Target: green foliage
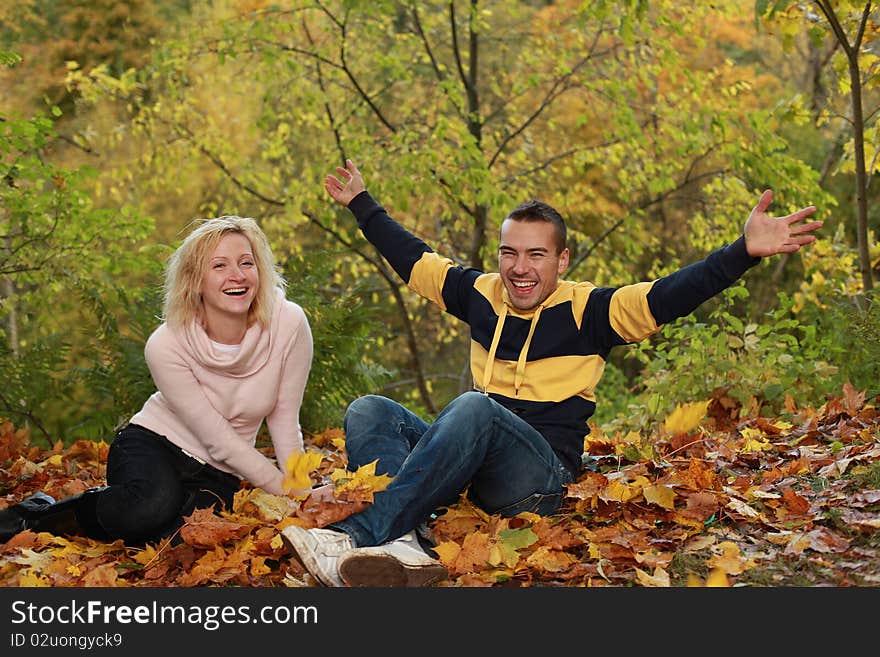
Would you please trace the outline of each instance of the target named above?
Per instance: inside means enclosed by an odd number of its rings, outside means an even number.
[[[636,356],[644,367],[631,399],[618,398],[611,400],[615,417],[606,424],[609,429],[634,428],[661,421],[679,404],[723,396],[740,403],[743,413],[764,412],[775,414],[783,413],[786,396],[790,396],[798,405],[809,405],[829,394],[839,392],[843,382],[835,333],[830,326],[818,327],[799,318],[793,313],[793,300],[783,293],[779,294],[777,307],[766,313],[759,322],[744,321],[732,307],[749,296],[744,283],[727,289],[704,322],[692,315],[665,326],[657,337],[636,347]]]
[[[826,358],[837,363],[841,373],[838,380],[848,381],[857,389],[866,391],[867,396],[872,397],[880,393],[880,292],[875,288],[866,294],[854,295],[838,294],[826,300],[825,308],[813,307],[812,312],[803,309],[800,314],[802,323],[813,323],[812,335],[821,335]]]
[[[97,323],[97,329],[83,356],[81,363],[73,367],[70,374],[76,384],[67,400],[77,412],[72,413],[68,419],[70,436],[108,439],[113,430],[129,419],[156,389],[144,357],[144,348],[146,340],[159,323],[162,301],[159,266],[155,266],[153,279],[156,283],[145,285],[133,292],[111,282],[102,288],[82,281],[73,281],[72,286]]]
[[[292,257],[286,262],[283,269],[289,284],[288,298],[302,306],[309,320],[314,342],[314,357],[301,412],[301,424],[308,431],[317,432],[327,428],[341,427],[346,406],[359,395],[376,392],[392,373],[380,364],[369,361],[365,354],[373,336],[384,329],[376,317],[376,308],[368,305],[364,301],[368,296],[358,284],[348,288],[333,285],[331,272],[333,263],[326,253],[316,251]]]
[[[87,190],[95,172],[89,167],[65,168],[52,163],[46,156],[57,139],[52,121],[41,116],[0,121],[0,233],[5,238],[0,245],[0,280],[2,284],[0,373],[8,388],[0,402],[0,415],[25,416],[27,425],[46,437],[68,439],[68,431],[97,407],[99,415],[86,423],[92,426],[112,426],[106,414],[118,399],[139,390],[132,377],[118,381],[113,389],[97,385],[85,373],[102,366],[115,376],[130,364],[111,362],[136,347],[120,342],[109,314],[100,305],[101,294],[135,283],[149,270],[150,254],[133,248],[149,232],[152,222],[123,208],[97,208]],[[124,310],[137,311],[145,307],[133,300]]]
[[[62,336],[55,334],[27,346],[16,353],[11,352],[8,339],[0,339],[0,380],[4,381],[0,395],[0,417],[8,418],[18,426],[30,428],[33,442],[40,445],[49,445],[57,439],[48,422],[49,416],[47,408],[53,400],[64,396],[70,388],[69,382],[55,376],[55,372],[63,370],[69,347]]]

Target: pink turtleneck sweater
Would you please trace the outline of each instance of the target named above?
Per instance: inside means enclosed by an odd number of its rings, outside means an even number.
[[[198,322],[177,330],[163,323],[150,336],[145,347],[146,360],[157,390],[130,421],[164,436],[177,446],[221,470],[232,473],[273,494],[282,494],[283,469],[289,455],[304,449],[299,414],[313,355],[313,341],[307,318],[299,305],[286,299],[279,288],[268,331],[256,324],[248,329],[237,354],[217,349]],[[255,448],[256,436],[265,418],[279,467]]]

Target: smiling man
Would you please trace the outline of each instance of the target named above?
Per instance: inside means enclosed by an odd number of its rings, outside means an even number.
[[[513,516],[525,511],[548,516],[559,509],[566,485],[578,478],[587,424],[595,409],[595,391],[611,348],[644,340],[674,319],[688,315],[702,303],[731,285],[764,256],[793,252],[814,241],[821,222],[804,222],[816,209],[811,206],[777,219],[766,214],[773,193],[765,191],[752,211],[739,238],[697,262],[658,280],[617,287],[603,287],[560,279],[569,264],[565,224],[558,212],[542,201],[528,201],[516,207],[501,224],[498,274],[458,267],[394,221],[366,190],[361,173],[351,161],[324,180],[328,195],[351,210],[363,232],[411,289],[470,326],[470,358],[474,389],[455,398],[430,424],[391,399],[371,394],[351,402],[344,419],[346,446],[351,471],[378,459],[376,473],[388,473],[394,479],[369,507],[325,528],[306,530],[292,525],[282,532],[286,542],[312,574],[327,586],[424,586],[445,576],[445,568],[421,549],[414,530],[438,508],[455,502],[462,491],[486,513]]]

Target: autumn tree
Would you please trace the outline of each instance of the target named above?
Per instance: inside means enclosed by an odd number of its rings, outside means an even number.
[[[504,3],[474,0],[470,2],[295,2],[244,11],[234,3],[197,6],[179,38],[164,41],[149,66],[116,77],[101,69],[76,71],[71,81],[90,103],[124,102],[132,111],[131,121],[114,129],[149,149],[114,174],[117,188],[126,180],[197,205],[201,214],[245,210],[262,218],[276,243],[293,252],[323,252],[337,264],[324,285],[341,291],[361,280],[368,300],[387,309],[388,330],[362,351],[363,358],[392,362],[401,370],[396,384],[414,392],[407,397],[433,413],[447,397],[470,385],[465,359],[467,339],[456,324],[425,309],[360,236],[350,217],[327,201],[320,181],[348,156],[358,163],[371,190],[401,222],[465,267],[493,268],[497,226],[512,206],[533,195],[557,206],[569,220],[574,255],[570,276],[610,284],[658,276],[736,236],[760,189],[773,185],[778,213],[822,198],[813,170],[787,154],[768,100],[754,90],[754,71],[727,57],[715,40],[716,25],[743,18],[735,2],[683,9],[675,3]]]
[[[878,159],[877,116],[880,104],[876,80],[878,60],[874,50],[877,21],[877,7],[875,3],[856,0],[838,3],[821,0],[810,3],[772,3],[760,0],[756,4],[756,15],[764,18],[774,27],[781,29],[789,49],[799,42],[809,43],[811,52],[823,55],[815,59],[819,65],[814,67],[814,90],[822,90],[811,99],[817,127],[829,123],[839,125],[842,148],[830,152],[840,170],[854,173],[855,225],[862,289],[867,292],[873,288],[873,272],[869,206],[870,175],[875,171]],[[835,100],[846,100],[846,106],[838,113]],[[808,40],[796,38],[798,34],[809,36]]]
[[[113,211],[97,208],[87,196],[87,181],[95,172],[87,168],[67,169],[51,163],[51,151],[56,139],[53,119],[38,115],[26,118],[4,117],[0,122],[0,273],[3,287],[0,293],[0,377],[5,382],[0,397],[0,414],[39,432],[47,440],[64,434],[56,419],[70,415],[59,408],[80,406],[80,385],[91,375],[109,386],[119,407],[108,412],[123,413],[144,399],[137,399],[144,373],[141,358],[131,365],[134,348],[121,337],[116,340],[114,349],[96,339],[116,325],[111,312],[102,310],[109,302],[100,298],[114,287],[113,278],[132,266],[144,272],[149,268],[128,250],[149,231],[150,222],[123,209]],[[91,420],[106,429],[118,420],[102,416],[101,399],[92,399]],[[75,372],[69,359],[74,352],[90,354]],[[75,316],[74,327],[64,321]]]

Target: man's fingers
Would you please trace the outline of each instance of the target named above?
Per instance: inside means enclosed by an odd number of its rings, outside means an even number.
[[[784,218],[789,222],[789,224],[805,219],[810,216],[814,214],[816,210],[815,206],[808,206]]]
[[[822,221],[815,221],[807,223],[797,226],[791,226],[790,229],[791,234],[798,234],[811,232],[816,230],[820,228],[824,225]]]

